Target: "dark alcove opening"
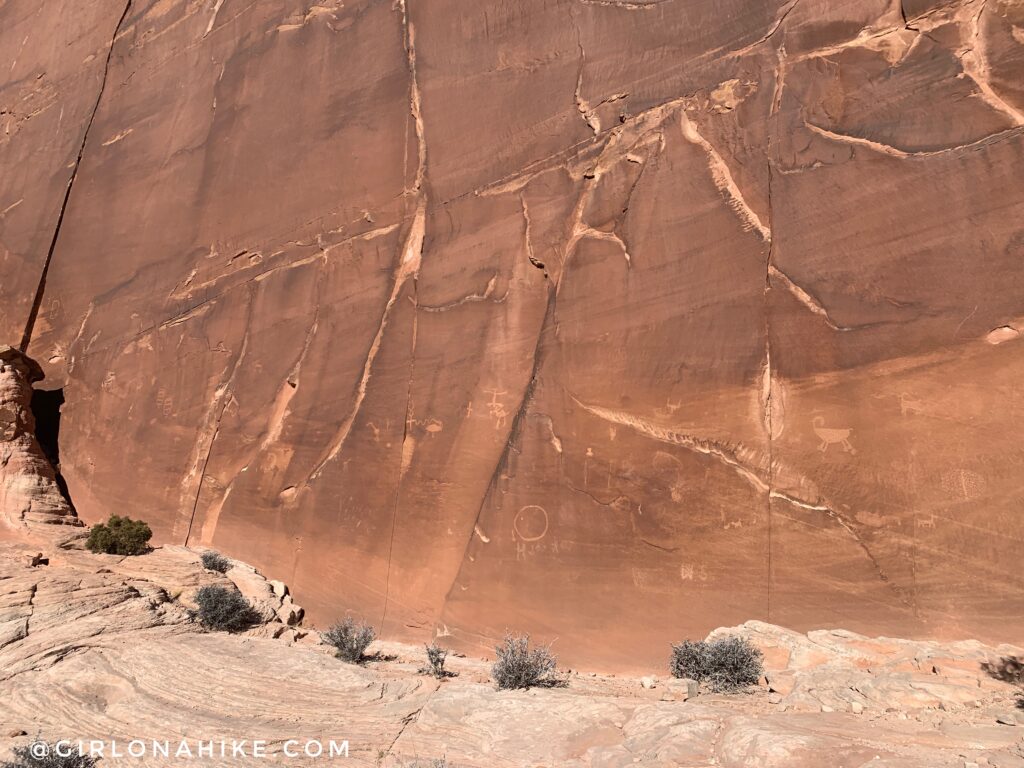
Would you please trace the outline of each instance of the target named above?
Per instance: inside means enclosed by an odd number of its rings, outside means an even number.
[[[35,421],[35,431],[36,437],[46,457],[55,471],[57,484],[62,495],[74,511],[74,508],[66,482],[61,473],[60,468],[59,438],[60,434],[61,408],[65,402],[64,389],[45,390],[35,389],[32,396],[31,408]]]

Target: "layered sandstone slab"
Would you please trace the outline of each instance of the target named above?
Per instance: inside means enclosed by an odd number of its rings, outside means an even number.
[[[382,659],[357,666],[338,661],[311,628],[290,629],[275,621],[241,635],[204,632],[188,619],[188,604],[197,588],[213,583],[230,589],[232,580],[259,600],[287,591],[240,562],[223,575],[202,570],[198,552],[170,546],[140,557],[97,556],[37,540],[0,544],[0,579],[5,586],[0,605],[0,760],[8,747],[41,738],[119,741],[124,754],[128,740],[186,741],[196,753],[201,740],[267,740],[267,758],[199,758],[203,766],[257,766],[272,760],[295,766],[346,765],[392,768],[427,767],[442,756],[450,768],[588,767],[592,766],[814,768],[825,766],[888,766],[892,768],[1020,767],[1024,718],[1011,685],[986,675],[980,663],[1023,652],[1019,647],[990,647],[974,641],[949,644],[866,637],[846,631],[796,632],[757,622],[714,632],[745,635],[764,649],[768,682],[742,694],[688,696],[686,683],[664,677],[664,665],[646,671],[646,679],[572,672],[567,689],[498,692],[489,678],[489,659],[449,656],[447,667],[458,675],[442,682],[418,672],[425,660],[422,647],[389,642],[370,647]],[[330,741],[349,740],[349,758],[329,761],[281,756],[285,742]],[[29,545],[42,548],[49,564],[31,567],[20,562]],[[140,759],[107,755],[105,766],[138,766]],[[146,756],[146,766],[180,765],[182,760]],[[786,674],[793,688],[781,695]]]
[[[91,522],[118,508],[148,519],[161,542],[213,545],[285,577],[314,619],[326,622],[354,609],[397,637],[450,636],[465,648],[485,648],[508,627],[556,638],[571,658],[621,666],[661,663],[669,641],[756,618],[805,629],[829,624],[874,633],[1013,640],[1024,628],[1019,564],[1024,290],[1023,16],[1019,3],[969,1],[599,0],[272,2],[85,4],[73,47],[18,45],[60,25],[59,10],[8,0],[2,54],[17,65],[0,95],[20,111],[46,85],[53,97],[3,141],[4,167],[55,169],[29,185],[0,177],[8,334],[25,328],[47,237],[58,229],[29,350],[67,390],[61,463],[81,515]]]

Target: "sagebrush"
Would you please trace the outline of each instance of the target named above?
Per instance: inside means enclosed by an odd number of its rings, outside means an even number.
[[[209,570],[221,573],[226,573],[232,566],[231,561],[219,553],[211,550],[202,553],[201,560],[203,567]]]
[[[258,621],[258,617],[249,602],[239,592],[219,586],[205,586],[200,589],[196,596],[197,610],[196,615],[203,626],[209,629],[233,632],[243,631]]]
[[[557,672],[557,660],[548,647],[542,646],[530,648],[529,635],[507,635],[501,645],[495,646],[496,660],[492,667],[492,676],[499,689],[520,689],[534,687],[560,687],[567,684],[566,678]]]
[[[152,530],[145,522],[115,515],[112,515],[107,522],[94,525],[86,542],[86,547],[94,553],[112,554],[129,556],[143,554],[149,550],[148,542],[152,536]]]
[[[445,668],[445,664],[448,653],[448,650],[441,647],[434,643],[425,646],[428,665],[427,667],[421,668],[420,672],[430,674],[439,679],[453,676],[455,674]]]
[[[1020,685],[1024,685],[1024,659],[1014,656],[1001,657],[998,661],[986,661],[981,664],[982,669],[993,678],[1014,684]]]
[[[360,663],[366,650],[376,637],[374,629],[366,623],[357,621],[351,617],[346,617],[344,620],[332,626],[323,636],[324,641],[336,649],[336,657],[352,663]]]
[[[709,685],[714,691],[733,691],[757,684],[763,673],[763,654],[747,639],[737,636],[728,636],[710,641],[685,641],[672,647],[670,670],[673,676],[679,678],[689,678]]]
[[[97,764],[97,759],[89,755],[79,755],[77,743],[62,742],[60,751],[69,753],[65,755],[58,754],[57,745],[38,741],[34,745],[27,745],[12,748],[13,759],[0,762],[0,768],[94,768]],[[41,752],[38,758],[33,752],[33,746],[37,749],[39,744],[46,744],[45,753]]]

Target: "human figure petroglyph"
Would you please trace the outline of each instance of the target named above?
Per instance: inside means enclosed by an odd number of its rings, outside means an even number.
[[[702,564],[686,563],[680,564],[680,577],[682,581],[693,581],[698,580],[702,582],[707,581],[708,577],[706,565]]]
[[[675,403],[671,402],[671,398],[667,398],[665,408],[655,408],[654,411],[655,415],[666,418],[672,416],[681,408],[682,404],[681,400]]]
[[[503,395],[507,394],[507,391],[491,390],[484,390],[492,396],[488,405],[489,415],[495,419],[495,429],[498,430],[506,426],[507,422],[508,413],[503,403],[498,398]]]
[[[905,416],[911,413],[923,414],[925,405],[924,401],[910,397],[908,393],[902,392],[899,397],[901,415]]]
[[[162,387],[157,391],[156,400],[157,410],[165,417],[169,417],[173,411],[173,397]],[[107,375],[112,379],[113,373]],[[104,385],[108,383],[105,378]]]
[[[831,444],[838,444],[842,446],[845,452],[852,454],[856,454],[856,450],[849,441],[852,429],[846,429],[826,428],[824,418],[820,416],[815,416],[812,420],[812,424],[813,430],[821,441],[817,449],[824,453]]]

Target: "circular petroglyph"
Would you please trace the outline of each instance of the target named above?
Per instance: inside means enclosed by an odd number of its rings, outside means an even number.
[[[538,541],[546,535],[549,524],[548,515],[545,509],[537,505],[526,505],[519,510],[513,521],[513,528],[516,535],[521,541],[528,542]]]

